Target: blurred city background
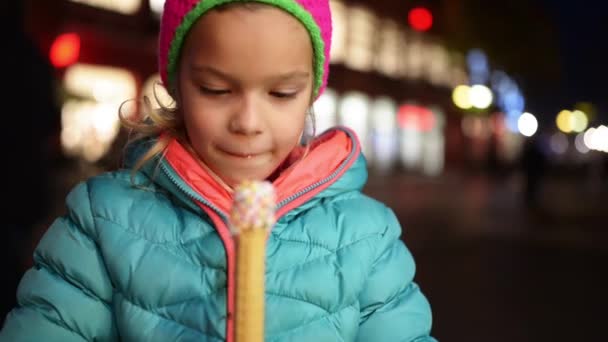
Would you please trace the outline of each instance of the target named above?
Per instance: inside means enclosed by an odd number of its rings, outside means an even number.
[[[348,125],[358,133],[369,162],[370,181],[364,191],[393,207],[404,228],[403,238],[415,256],[418,268],[416,279],[431,302],[434,313],[433,335],[442,341],[605,341],[608,279],[603,275],[608,259],[608,136],[607,61],[608,6],[599,1],[523,0],[497,1],[467,0],[331,0],[334,28],[329,88],[314,105],[317,133],[335,125]],[[63,213],[65,195],[79,180],[120,166],[126,134],[118,124],[118,108],[126,100],[146,97],[170,104],[171,100],[159,84],[156,62],[157,30],[164,0],[25,0],[1,2],[2,28],[9,38],[1,55],[5,93],[2,142],[4,156],[3,215],[7,220],[2,256],[3,268],[2,318],[14,302],[16,283],[31,262],[32,250],[52,220]],[[137,112],[142,101],[126,102],[124,110]]]

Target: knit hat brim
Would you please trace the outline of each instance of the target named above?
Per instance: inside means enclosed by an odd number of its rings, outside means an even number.
[[[321,30],[310,13],[295,1],[291,0],[205,0],[197,3],[184,17],[177,29],[171,42],[167,60],[167,80],[170,92],[174,93],[178,63],[182,47],[188,33],[197,20],[207,12],[215,7],[228,3],[241,2],[256,2],[263,3],[277,7],[289,13],[301,22],[308,31],[310,36],[314,54],[313,64],[314,72],[314,89],[313,98],[317,98],[322,88],[324,82],[325,64],[325,43],[322,37]]]

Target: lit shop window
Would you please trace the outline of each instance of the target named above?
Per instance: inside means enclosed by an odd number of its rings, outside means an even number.
[[[364,154],[371,158],[371,152],[367,142],[369,107],[369,99],[365,94],[358,92],[350,92],[345,94],[340,103],[339,108],[339,116],[341,124],[350,128],[355,131],[360,141]]]
[[[399,108],[398,119],[399,127],[404,130],[409,130],[423,132],[427,132],[433,130],[436,125],[436,118],[433,112],[428,108],[413,104],[404,104]]]
[[[445,135],[444,131],[445,123],[445,115],[441,109],[437,107],[431,107],[430,110],[433,114],[434,122],[433,126],[424,134],[423,153],[421,169],[422,173],[428,176],[437,176],[441,174],[444,168],[445,162]]]
[[[402,48],[402,32],[399,30],[399,26],[392,20],[387,19],[382,21],[379,36],[379,45],[378,52],[374,61],[374,68],[383,74],[391,77],[395,77],[399,71],[400,55]]]
[[[136,93],[135,86],[135,80],[132,74],[127,70],[118,68],[83,64],[76,64],[66,70],[64,79],[66,90],[70,93],[82,97],[89,98],[98,102],[115,102],[134,97]]]
[[[95,162],[102,158],[109,150],[120,129],[119,120],[119,108],[124,101],[136,98],[136,80],[128,70],[108,67],[77,64],[67,69],[64,77],[64,87],[70,98],[63,104],[61,117],[62,125],[61,139],[63,150],[67,155],[81,157],[90,162]]]
[[[420,79],[423,74],[423,69],[425,62],[425,44],[421,37],[417,34],[409,34],[404,37],[405,45],[403,52],[401,67],[401,72],[402,76],[412,79]]]
[[[459,84],[467,84],[468,78],[464,57],[450,52],[441,43],[435,42],[426,35],[409,30],[403,30],[398,23],[391,19],[381,18],[367,8],[360,6],[347,6],[343,1],[333,0],[330,3],[333,21],[332,46],[330,58],[331,63],[342,63],[350,69],[365,72],[376,71],[388,77],[422,80],[437,86],[452,88]]]
[[[422,166],[424,159],[424,147],[427,134],[435,128],[436,122],[436,118],[433,112],[428,108],[414,104],[405,104],[399,107],[397,115],[397,120],[400,131],[400,157],[402,164],[406,169],[413,170],[419,170]]]
[[[373,66],[375,34],[374,30],[376,25],[376,16],[369,10],[365,8],[357,6],[350,9],[349,14],[347,46],[347,54],[345,64],[350,68],[360,71],[371,71]]]
[[[381,171],[387,171],[392,167],[397,157],[398,149],[398,139],[396,119],[396,103],[391,99],[387,97],[380,97],[372,102],[370,111],[371,115],[371,142],[374,158],[372,162],[377,169]]]
[[[426,58],[427,64],[426,68],[428,73],[428,76],[430,83],[436,86],[440,86],[442,85],[449,86],[450,74],[449,56],[445,48],[439,44],[429,44],[428,47],[428,52],[427,54],[428,58]]]
[[[315,116],[315,134],[317,135],[336,125],[337,123],[337,94],[333,89],[327,88],[321,96],[317,99],[313,105],[313,112]],[[306,129],[312,134],[312,126]]]
[[[402,33],[401,42],[399,67],[397,74],[401,77],[412,79],[418,79],[426,81],[436,86],[441,86],[452,88],[454,83],[458,80],[467,80],[468,78],[463,64],[460,59],[453,59],[449,51],[441,44],[429,41],[428,39],[415,32]]]
[[[393,100],[387,97],[378,97],[371,105],[372,127],[373,131],[382,134],[391,134],[395,132],[397,127],[396,122],[396,110],[397,112],[396,104]]]
[[[346,7],[342,1],[337,1],[333,0],[329,2],[332,14],[332,40],[330,54],[330,59],[331,63],[344,63],[346,55],[347,33],[347,11]]]
[[[141,0],[69,0],[73,2],[81,3],[86,5],[103,9],[116,12],[123,14],[131,15],[137,13],[141,6]]]
[[[443,172],[445,161],[445,115],[441,109],[435,106],[427,107],[414,104],[403,104],[398,111],[397,118],[400,131],[399,137],[400,157],[402,165],[409,170],[418,171],[427,176],[437,176]]]
[[[142,91],[142,96],[148,100],[153,110],[154,109],[158,109],[162,107],[169,108],[173,108],[175,105],[174,99],[169,95],[166,89],[163,85],[159,75],[157,74],[148,78],[144,84]]]

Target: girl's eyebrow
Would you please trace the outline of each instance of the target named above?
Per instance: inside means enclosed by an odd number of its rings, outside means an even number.
[[[202,65],[192,65],[192,71],[198,73],[209,74],[227,81],[234,82],[236,81],[236,77],[232,76],[225,72],[210,66]],[[287,81],[307,79],[310,77],[310,73],[306,71],[300,71],[296,70],[272,76],[267,79],[270,81]]]
[[[310,73],[305,71],[292,71],[290,72],[289,72],[270,77],[269,79],[275,81],[292,81],[297,80],[308,79],[310,75]]]
[[[197,73],[208,74],[223,79],[227,81],[234,81],[234,77],[231,76],[224,72],[212,67],[203,65],[192,65],[192,71]]]

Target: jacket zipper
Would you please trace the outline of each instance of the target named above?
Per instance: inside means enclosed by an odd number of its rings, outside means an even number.
[[[346,167],[350,165],[350,162],[358,151],[358,148],[354,148],[346,159],[332,174],[325,178],[310,185],[285,199],[277,203],[277,210],[282,208],[291,202],[336,178]],[[164,161],[160,163],[164,172],[175,185],[184,193],[194,200],[204,204],[216,212],[222,219],[227,227],[228,215],[213,204],[205,199],[194,191],[189,186],[185,186],[181,182],[168,167]],[[354,137],[349,129],[341,129],[353,140],[354,140]],[[278,220],[281,217],[277,217]]]
[[[216,225],[216,229],[224,245],[226,253],[227,275],[226,322],[226,342],[233,342],[233,327],[234,321],[233,316],[235,301],[234,285],[235,283],[235,252],[234,241],[231,236],[231,233],[228,227],[228,219],[226,214],[217,207],[194,191],[181,180],[170,170],[166,160],[160,162],[163,171],[175,186],[192,199],[208,214],[212,222]],[[210,208],[208,212],[206,208]]]
[[[337,176],[341,174],[344,169],[351,164],[350,161],[352,160],[359,149],[357,147],[352,149],[345,161],[329,176],[317,182],[312,184],[292,195],[281,201],[277,205],[277,209],[280,209],[298,198],[329,182],[336,178]],[[354,137],[351,132],[347,129],[342,130],[354,141]]]
[[[235,300],[234,288],[231,286],[234,281],[235,267],[232,252],[234,249],[233,239],[222,237],[221,228],[224,228],[231,235],[228,225],[228,215],[221,210],[216,206],[192,190],[190,186],[184,185],[184,181],[178,178],[172,170],[170,170],[166,160],[160,162],[163,171],[169,178],[174,185],[189,197],[197,202],[202,204],[212,210],[214,215],[216,213],[221,222],[214,222],[217,224],[222,224],[223,227],[216,227],[217,230],[224,243],[228,255],[227,256],[228,291],[227,302],[226,342],[232,342],[233,338],[232,326],[233,326],[233,308],[230,304]],[[332,181],[342,173],[347,166],[350,166],[353,159],[358,153],[360,149],[358,143],[349,154],[344,162],[331,174],[327,177],[304,188],[296,193],[277,203],[277,211],[281,209],[297,199]],[[337,128],[343,131],[354,141],[356,140],[352,133],[348,128]],[[275,219],[278,220],[289,211],[287,210]],[[210,215],[211,220],[214,221],[212,215]]]
[[[204,204],[214,211],[227,223],[227,215],[216,206],[198,194],[189,187],[184,185],[172,171],[167,166],[165,161],[161,161],[161,167],[166,175],[167,175],[174,185],[175,185],[190,198],[196,201]]]

